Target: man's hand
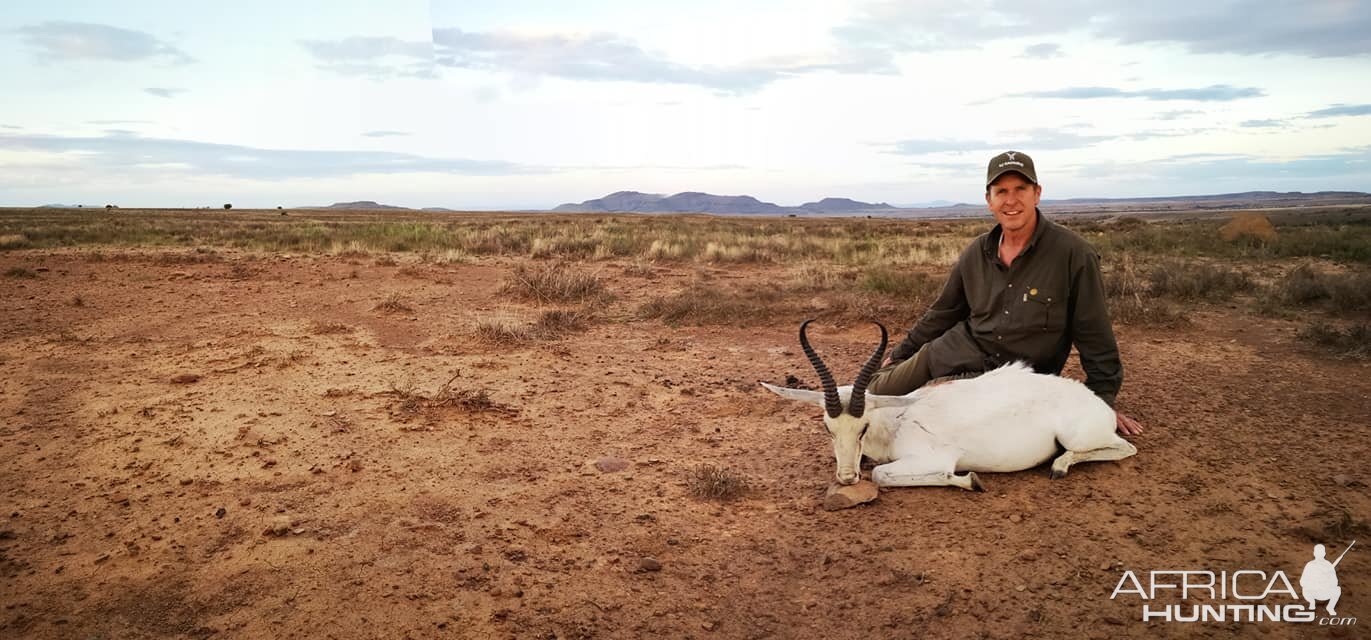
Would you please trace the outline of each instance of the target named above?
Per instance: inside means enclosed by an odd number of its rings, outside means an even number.
[[[1142,434],[1143,428],[1141,424],[1136,420],[1120,412],[1116,412],[1116,430],[1121,434],[1125,436],[1134,436]]]

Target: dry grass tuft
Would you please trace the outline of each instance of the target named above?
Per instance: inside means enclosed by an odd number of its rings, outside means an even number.
[[[1371,358],[1371,323],[1359,322],[1344,329],[1340,329],[1323,321],[1310,324],[1298,333],[1300,338],[1332,352],[1339,357],[1363,360]]]
[[[1351,272],[1339,274],[1323,273],[1306,264],[1292,269],[1275,286],[1275,297],[1285,304],[1292,306],[1304,306],[1314,303],[1326,302],[1333,310],[1341,312],[1359,312],[1371,310],[1371,272]]]
[[[373,261],[374,266],[395,266],[398,264],[396,260],[389,255],[384,255],[377,258]]]
[[[723,501],[731,501],[744,496],[750,492],[751,488],[745,478],[740,475],[725,468],[709,464],[702,464],[695,467],[689,474],[687,478],[687,488],[691,495],[699,499]]]
[[[37,278],[37,274],[35,271],[21,267],[12,267],[5,271],[4,276],[12,278],[19,278],[30,279]]]
[[[354,329],[350,326],[341,322],[327,321],[316,321],[311,323],[310,332],[315,335],[322,335],[351,333]]]
[[[21,249],[29,246],[29,239],[23,234],[5,234],[0,236],[0,250]]]
[[[1185,322],[1184,315],[1164,301],[1153,297],[1149,291],[1149,286],[1130,255],[1125,254],[1118,267],[1103,274],[1103,279],[1112,319],[1119,324],[1176,326]]]
[[[412,313],[413,309],[408,303],[405,298],[397,292],[391,294],[384,300],[375,306],[373,310],[378,310],[387,313]]]
[[[774,314],[783,297],[781,293],[772,289],[757,289],[744,292],[733,292],[714,286],[702,284],[695,284],[677,293],[653,298],[639,307],[638,316],[645,318],[657,318],[669,323],[744,325],[766,320]]]
[[[586,312],[578,310],[554,310],[543,311],[534,325],[534,330],[546,337],[555,337],[565,334],[583,330],[587,324],[588,316]]]
[[[484,341],[497,344],[516,344],[528,341],[534,338],[534,332],[532,327],[520,318],[503,314],[479,319],[476,323],[474,333],[477,338]]]
[[[548,265],[518,266],[506,280],[501,290],[518,298],[543,302],[585,302],[601,298],[606,293],[599,274],[578,272],[566,263],[553,263]]]

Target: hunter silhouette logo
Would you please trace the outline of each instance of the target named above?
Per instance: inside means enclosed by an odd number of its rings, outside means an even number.
[[[1336,607],[1342,594],[1336,567],[1356,543],[1353,539],[1332,563],[1327,560],[1324,544],[1314,544],[1311,560],[1304,565],[1298,580],[1298,593],[1285,572],[1250,569],[1230,570],[1155,570],[1144,572],[1125,571],[1110,596],[1111,601],[1131,594],[1141,600],[1141,621],[1146,622],[1270,622],[1315,623],[1321,626],[1348,626],[1357,624],[1356,617],[1337,617]],[[1319,616],[1317,602],[1325,602],[1326,616]]]
[[[1323,544],[1316,544],[1313,549],[1314,560],[1309,561],[1304,567],[1299,580],[1301,590],[1311,609],[1316,609],[1316,601],[1327,601],[1326,610],[1329,616],[1336,616],[1335,607],[1341,594],[1336,572],[1336,567],[1355,543],[1355,539],[1339,556],[1336,560],[1330,563],[1325,559],[1325,548]]]

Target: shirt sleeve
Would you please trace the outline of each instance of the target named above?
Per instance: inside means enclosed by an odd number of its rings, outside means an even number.
[[[1123,380],[1123,372],[1116,341],[1112,328],[1097,254],[1091,249],[1087,248],[1082,251],[1072,277],[1071,322],[1073,340],[1078,351],[1081,366],[1086,376],[1085,385],[1112,407]]]
[[[969,316],[970,308],[966,296],[963,275],[964,267],[969,252],[975,250],[978,243],[974,243],[961,256],[946,281],[939,296],[903,340],[891,353],[891,364],[899,363],[914,355],[924,344],[938,337]]]

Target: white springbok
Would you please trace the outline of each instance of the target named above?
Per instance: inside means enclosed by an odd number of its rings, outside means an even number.
[[[807,319],[800,327],[800,344],[822,381],[823,392],[762,385],[780,396],[824,407],[823,420],[832,439],[839,483],[852,485],[860,479],[860,461],[864,454],[878,464],[870,476],[879,486],[954,486],[971,490],[985,490],[975,472],[1012,472],[1034,467],[1050,459],[1061,444],[1066,450],[1051,463],[1051,478],[1064,477],[1072,463],[1117,460],[1134,455],[1137,448],[1116,434],[1116,413],[1079,381],[1035,372],[1025,363],[1013,363],[976,377],[921,388],[905,396],[868,395],[865,390],[884,354],[889,334],[880,323],[881,343],[850,386],[837,387],[828,369],[806,338]]]

